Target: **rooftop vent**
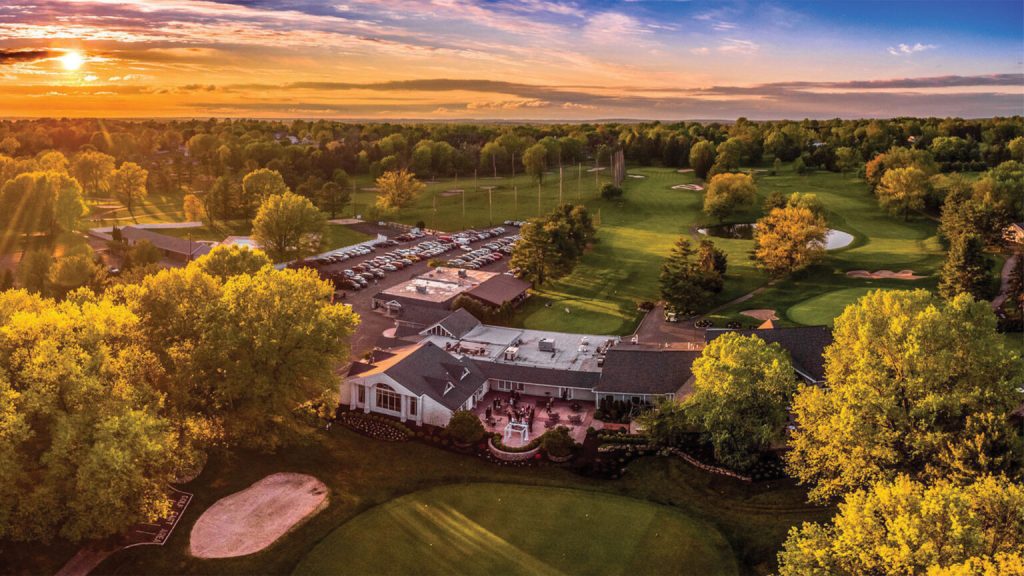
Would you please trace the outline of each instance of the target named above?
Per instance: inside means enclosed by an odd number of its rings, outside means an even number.
[[[545,352],[555,352],[555,343],[553,339],[543,338],[538,341],[538,350]]]
[[[420,284],[415,286],[415,291],[418,293],[422,294],[426,294],[427,292],[427,287],[424,285]]]

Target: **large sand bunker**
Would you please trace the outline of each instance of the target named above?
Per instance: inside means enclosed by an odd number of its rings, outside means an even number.
[[[740,314],[763,321],[770,320],[779,320],[774,309],[751,309],[742,311],[741,310]]]
[[[847,276],[855,278],[872,279],[885,279],[914,280],[924,278],[924,276],[917,275],[911,270],[902,270],[898,272],[894,272],[890,270],[879,270],[873,273],[866,270],[853,270],[846,272]]]
[[[679,184],[671,187],[671,189],[676,190],[685,190],[702,191],[703,187],[698,184]]]
[[[316,478],[308,475],[292,473],[278,473],[267,476],[243,490],[220,499],[204,512],[193,527],[190,537],[190,554],[202,558],[223,558],[247,555],[257,552],[269,546],[290,530],[325,507],[327,502],[327,487]]]

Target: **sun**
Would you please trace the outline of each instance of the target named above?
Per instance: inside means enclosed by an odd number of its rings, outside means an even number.
[[[61,63],[64,69],[68,71],[75,71],[79,69],[84,62],[84,56],[79,52],[74,50],[70,50],[60,57],[58,59]]]

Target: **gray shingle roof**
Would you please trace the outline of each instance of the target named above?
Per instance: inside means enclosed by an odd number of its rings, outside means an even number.
[[[745,336],[755,335],[769,343],[777,343],[789,352],[795,369],[804,376],[815,382],[824,382],[825,378],[824,355],[825,350],[833,341],[831,328],[824,326],[808,326],[804,327],[778,328],[761,330],[735,330]],[[734,330],[721,329],[708,329],[705,333],[705,340],[709,343],[723,334]]]
[[[456,410],[475,392],[482,386],[486,379],[481,369],[469,361],[454,357],[430,342],[424,342],[397,362],[385,369],[384,373],[416,395],[426,395],[451,410]],[[444,393],[450,382],[453,386],[452,390]],[[466,369],[468,374],[461,376]]]
[[[435,326],[439,326],[448,332],[454,339],[459,339],[477,327],[482,323],[470,313],[463,308],[459,308],[447,316],[442,320],[427,328],[429,330]]]
[[[700,351],[669,349],[621,343],[607,350],[599,385],[595,388],[601,393],[663,394],[674,393],[680,389],[692,375],[691,368],[694,360],[700,356]]]
[[[467,291],[467,294],[491,306],[496,307],[520,297],[532,286],[530,282],[517,278],[510,274],[498,274],[481,283],[477,286]]]
[[[132,226],[128,226],[121,229],[122,238],[135,242],[146,240],[159,249],[195,259],[210,252],[211,248],[208,244],[196,241],[190,241],[186,238],[179,238]]]
[[[599,372],[545,368],[508,363],[496,362],[475,358],[471,361],[479,366],[488,378],[554,386],[559,386],[588,389],[593,389],[597,384],[600,378]]]

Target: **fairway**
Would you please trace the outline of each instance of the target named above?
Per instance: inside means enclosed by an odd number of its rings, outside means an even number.
[[[738,574],[737,562],[728,543],[714,527],[667,507],[629,498],[580,490],[487,483],[438,487],[413,493],[367,511],[331,533],[304,558],[295,570],[295,575],[351,574],[472,574],[491,575],[588,574]]]

